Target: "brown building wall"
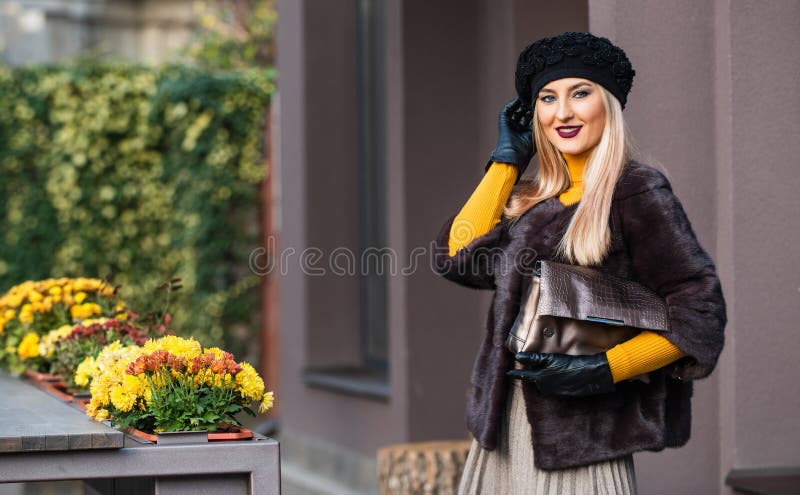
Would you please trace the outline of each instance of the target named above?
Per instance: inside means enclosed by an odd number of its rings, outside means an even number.
[[[721,405],[722,420],[729,423],[722,450],[735,452],[730,467],[800,466],[800,376],[794,363],[800,350],[800,334],[797,330],[800,313],[800,215],[800,203],[797,158],[800,153],[800,98],[795,90],[800,72],[800,3],[788,0],[774,2],[730,2],[730,109],[725,122],[730,140],[720,144],[730,148],[731,169],[724,214],[731,226],[730,237],[724,240],[731,246],[731,292],[736,303],[732,315],[735,322],[728,357],[732,365],[725,378],[731,381],[731,393]]]
[[[311,272],[327,267],[332,249],[343,248],[355,251],[357,245],[356,172],[358,147],[357,133],[355,1],[294,0],[279,2],[278,56],[280,104],[280,188],[283,199],[279,252],[287,257],[286,270],[279,275],[280,290],[281,428],[283,482],[288,493],[319,493],[374,492],[375,484],[374,454],[377,446],[395,442],[407,436],[404,383],[404,360],[390,358],[390,399],[363,398],[334,390],[310,386],[303,377],[309,368],[357,364],[358,354],[358,284],[354,276],[317,276]],[[397,327],[397,306],[392,304],[390,315],[390,350],[401,357],[403,330]],[[320,254],[320,261],[309,271],[309,264]],[[391,282],[392,294],[403,288]]]
[[[474,56],[477,15],[474,2],[448,1],[439,2],[404,1],[404,67],[405,161],[402,172],[408,193],[401,206],[405,213],[405,235],[407,246],[428,246],[442,210],[459,202],[451,197],[465,191],[455,183],[460,180],[457,176],[471,176],[475,165],[477,129],[476,80],[478,61]],[[481,319],[475,312],[474,304],[466,311],[464,298],[442,298],[442,283],[430,269],[423,269],[406,278],[408,388],[409,440],[419,440],[437,438],[466,438],[463,417],[471,357],[477,345],[475,340]]]

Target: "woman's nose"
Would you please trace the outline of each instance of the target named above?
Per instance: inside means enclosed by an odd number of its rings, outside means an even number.
[[[563,121],[567,121],[572,118],[573,113],[571,107],[568,100],[563,99],[559,99],[558,106],[556,116],[558,120]]]

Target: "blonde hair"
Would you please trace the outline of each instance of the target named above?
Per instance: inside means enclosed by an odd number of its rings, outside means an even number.
[[[611,93],[598,84],[606,112],[605,124],[600,140],[590,153],[583,174],[584,185],[582,197],[556,249],[570,263],[585,266],[599,264],[607,255],[611,242],[609,218],[613,193],[617,182],[625,166],[636,154],[635,147],[624,120],[620,103]],[[560,152],[546,137],[534,107],[534,137],[540,165],[536,178],[532,180],[520,180],[503,211],[512,228],[521,215],[538,203],[562,193],[570,187],[570,181],[567,164]]]

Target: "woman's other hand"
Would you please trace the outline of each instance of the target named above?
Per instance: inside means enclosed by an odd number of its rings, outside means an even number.
[[[532,109],[528,106],[523,104],[519,98],[515,98],[506,104],[500,112],[498,124],[498,137],[497,146],[493,152],[485,170],[487,171],[493,162],[500,162],[514,165],[518,169],[518,179],[527,167],[535,151],[532,135],[531,123],[532,119]]]
[[[592,355],[583,355],[577,356],[562,354],[555,354],[528,352],[524,352],[515,354],[515,359],[523,365],[525,369],[508,370],[507,375],[513,378],[533,383],[544,394],[580,397],[611,392],[615,391],[615,386],[605,352]]]

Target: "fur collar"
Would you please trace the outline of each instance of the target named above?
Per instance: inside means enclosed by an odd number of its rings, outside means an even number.
[[[672,191],[671,186],[666,176],[660,171],[654,167],[637,162],[631,161],[626,165],[616,186],[614,194],[614,200],[621,200],[654,189],[665,187]]]

